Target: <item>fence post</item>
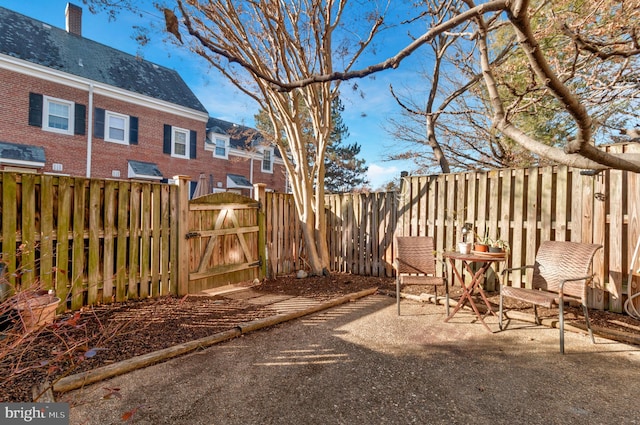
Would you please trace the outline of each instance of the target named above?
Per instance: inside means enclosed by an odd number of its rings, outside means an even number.
[[[183,296],[188,294],[189,273],[189,244],[186,235],[188,231],[189,206],[190,176],[174,176],[174,179],[177,183],[178,187],[176,213],[177,211],[177,259],[175,267],[171,272],[177,286],[177,291],[179,296]]]
[[[267,275],[266,241],[266,215],[265,217],[266,205],[265,195],[266,189],[266,184],[262,183],[256,183],[254,186],[254,198],[259,202],[258,215],[258,224],[259,228],[258,235],[258,253],[261,263],[259,275],[259,279],[264,279]]]

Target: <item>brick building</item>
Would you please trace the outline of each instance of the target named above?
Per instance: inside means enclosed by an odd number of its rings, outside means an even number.
[[[251,183],[257,182],[266,183],[270,190],[284,191],[286,181],[281,160],[270,147],[260,146],[256,132],[248,140],[245,131],[238,133],[228,130],[239,127],[223,121],[211,119],[206,109],[176,71],[161,66],[82,37],[82,8],[68,3],[66,10],[67,26],[64,30],[0,7],[0,97],[4,100],[0,105],[0,168],[5,171],[49,173],[100,178],[138,179],[162,181],[177,175],[192,176],[194,188],[199,176],[205,175],[214,189],[236,191],[249,196]]]

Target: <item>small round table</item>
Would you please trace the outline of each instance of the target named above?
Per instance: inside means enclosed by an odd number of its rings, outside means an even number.
[[[455,308],[452,312],[444,321],[447,322],[468,302],[478,318],[488,331],[492,332],[488,325],[484,321],[484,317],[479,311],[473,300],[472,295],[475,289],[479,292],[487,308],[487,312],[485,315],[492,314],[496,317],[496,313],[492,309],[486,296],[480,284],[486,272],[492,263],[506,261],[506,253],[487,253],[472,251],[471,253],[465,254],[457,252],[444,252],[443,257],[448,259],[451,265],[456,278],[461,285],[463,293]],[[461,261],[464,268],[473,276],[469,286],[465,285],[461,271],[456,268],[455,263],[456,260]],[[479,263],[480,267],[475,273],[470,265],[472,263]]]

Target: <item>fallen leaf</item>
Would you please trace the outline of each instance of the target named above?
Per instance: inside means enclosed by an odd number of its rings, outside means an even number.
[[[142,406],[139,406],[126,412],[121,417],[123,421],[128,421],[132,419],[135,414]]]
[[[115,387],[117,388],[104,387],[103,389],[107,391],[107,393],[101,398],[106,399],[110,399],[113,397],[120,399],[122,398],[122,396],[119,391],[120,391],[120,388]]]

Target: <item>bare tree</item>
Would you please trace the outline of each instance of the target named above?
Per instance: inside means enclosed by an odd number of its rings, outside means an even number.
[[[167,30],[175,36],[178,43],[183,44],[207,60],[243,92],[253,98],[269,117],[273,130],[270,141],[280,149],[291,183],[294,199],[302,226],[308,263],[312,274],[327,273],[329,265],[329,255],[326,239],[324,204],[325,153],[332,133],[332,104],[337,97],[340,81],[329,80],[315,84],[301,85],[290,90],[279,90],[283,84],[307,79],[314,75],[331,75],[334,71],[334,62],[339,62],[341,71],[348,71],[370,43],[382,24],[381,12],[370,6],[361,21],[351,23],[348,28],[341,26],[347,1],[302,0],[293,2],[257,1],[191,1],[175,0],[176,10],[164,8]],[[307,122],[311,122],[311,135],[309,131]]]
[[[597,169],[614,168],[640,172],[640,155],[607,153],[595,147],[593,137],[594,120],[587,107],[585,92],[577,89],[590,83],[587,75],[579,75],[581,84],[571,85],[568,78],[587,68],[579,67],[587,55],[589,61],[599,61],[604,70],[609,64],[617,71],[610,73],[609,87],[627,84],[632,92],[638,93],[637,59],[640,55],[638,28],[639,0],[599,0],[590,5],[589,22],[576,17],[557,19],[553,16],[555,3],[550,3],[549,25],[570,38],[575,53],[574,68],[566,69],[546,55],[545,46],[539,44],[542,36],[532,31],[532,0],[489,0],[477,5],[471,0],[465,0],[444,19],[435,21],[421,34],[394,55],[376,64],[357,68],[358,60],[371,45],[375,37],[387,23],[376,2],[360,0],[293,0],[289,1],[259,0],[161,0],[167,31],[174,35],[177,42],[203,57],[268,113],[274,129],[273,142],[281,149],[292,184],[294,196],[303,229],[311,272],[318,275],[328,266],[328,251],[325,238],[324,207],[324,157],[331,132],[331,104],[342,82],[398,67],[403,60],[425,45],[448,33],[468,28],[479,58],[480,68],[477,74],[488,102],[492,134],[500,134],[538,157],[575,167]],[[516,68],[520,72],[529,72],[532,77],[532,89],[522,99],[535,106],[537,99],[551,97],[573,123],[572,137],[552,146],[538,139],[518,123],[508,95],[501,88],[491,47],[492,36],[498,28],[508,29],[516,40],[526,68]],[[303,124],[309,117],[312,123],[312,138],[305,137]],[[557,0],[564,7],[576,2]],[[97,3],[107,3],[118,0],[92,0]],[[435,1],[436,6],[449,4]]]
[[[433,43],[437,37],[469,23],[473,25],[473,38],[477,43],[483,86],[490,103],[492,128],[536,156],[558,163],[580,168],[601,169],[612,168],[640,172],[640,155],[608,153],[595,147],[593,130],[595,121],[587,106],[595,101],[592,91],[584,90],[592,85],[603,96],[613,89],[618,94],[626,91],[627,99],[637,100],[640,89],[637,67],[640,54],[640,5],[638,0],[582,2],[589,10],[576,16],[565,12],[561,18],[555,15],[554,6],[572,9],[576,2],[564,1],[550,3],[547,29],[570,36],[572,45],[562,53],[573,52],[575,59],[566,67],[554,57],[547,57],[544,45],[539,42],[543,36],[532,31],[532,15],[535,4],[529,0],[492,0],[479,4],[465,0],[466,7],[444,21],[434,23],[422,34],[395,55],[379,63],[355,70],[314,75],[293,82],[279,85],[279,89],[285,91],[315,83],[364,77],[380,71],[397,67],[407,57],[426,44]],[[519,52],[526,62],[525,69],[519,68],[518,72],[530,72],[533,79],[532,87],[522,99],[534,106],[538,100],[552,95],[557,105],[556,110],[562,111],[572,123],[571,136],[551,146],[520,127],[514,117],[514,110],[501,90],[491,58],[491,33],[498,27],[508,29],[516,38]],[[592,77],[599,76],[597,69],[607,70],[608,81],[604,84]],[[583,66],[588,62],[592,64],[597,60],[598,68]],[[571,85],[569,78],[574,76],[580,80]],[[621,129],[628,134],[635,129]],[[589,69],[593,74],[585,75]]]
[[[522,166],[531,164],[528,152],[516,149],[508,139],[499,137],[492,131],[488,105],[481,89],[482,75],[477,57],[477,50],[470,27],[471,23],[467,22],[455,31],[448,31],[436,36],[429,45],[428,65],[430,69],[417,74],[425,83],[424,93],[416,89],[415,85],[403,87],[400,93],[391,86],[391,93],[402,109],[401,119],[389,118],[387,131],[400,141],[405,141],[406,151],[389,153],[389,160],[401,159],[413,161],[420,172],[441,172],[448,173],[454,170],[462,170]],[[461,0],[450,0],[445,2],[434,0],[422,0],[418,5],[424,10],[419,19],[425,20],[429,26],[437,25],[460,13],[465,3]],[[503,63],[513,48],[513,38],[507,38],[492,60],[492,68]]]

